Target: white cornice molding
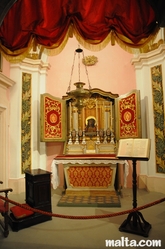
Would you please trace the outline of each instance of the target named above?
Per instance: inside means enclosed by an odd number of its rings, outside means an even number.
[[[12,80],[6,76],[4,74],[0,73],[0,86],[2,86],[8,88],[13,86],[16,82]]]
[[[141,68],[144,66],[148,66],[154,64],[158,62],[159,63],[164,60],[165,60],[165,44],[161,44],[158,48],[154,50],[147,53],[144,53],[140,54],[136,57],[134,57],[131,61],[131,62],[135,67],[136,68],[140,69]]]
[[[42,72],[42,71],[44,72],[49,70],[51,66],[50,65],[50,64],[46,62],[46,63],[39,59],[35,59],[25,58],[24,60],[19,63],[14,63],[9,66],[13,69],[16,68],[20,68],[18,69],[34,72],[38,71]]]

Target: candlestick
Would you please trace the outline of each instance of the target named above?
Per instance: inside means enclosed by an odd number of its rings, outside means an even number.
[[[72,130],[71,123],[71,119],[72,109],[71,102],[69,102],[69,117],[70,121],[69,119],[70,123],[70,132]]]
[[[96,100],[96,125],[98,131],[98,112],[97,99]]]
[[[107,129],[111,128],[110,127],[110,107],[108,103],[107,110]]]
[[[85,108],[83,108],[82,111],[82,124],[83,122],[82,127],[83,132],[85,129],[84,123],[85,119],[83,118],[85,118],[84,111],[85,113]]]
[[[112,117],[113,119],[112,114],[112,102],[110,102],[111,104],[111,130],[112,128]]]
[[[103,104],[102,109],[103,107],[102,111],[103,123],[102,128],[103,126],[103,130],[105,130],[105,103],[103,101]]]
[[[108,127],[107,126],[108,126],[108,110],[107,111],[108,107],[105,105],[105,109],[104,109],[104,131],[106,131]],[[105,103],[106,104],[106,103]]]
[[[78,130],[78,115],[77,108],[74,107],[73,112],[73,130],[74,128],[77,132]]]

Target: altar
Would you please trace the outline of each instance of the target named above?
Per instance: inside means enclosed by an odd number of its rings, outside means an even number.
[[[127,161],[116,159],[115,155],[111,156],[106,154],[100,155],[60,155],[54,158],[51,166],[52,170],[52,185],[55,190],[59,186],[60,182],[58,168],[61,163],[63,165],[64,173],[63,177],[64,177],[64,187],[67,194],[72,193],[76,191],[83,192],[90,192],[94,190],[97,191],[114,191],[115,189],[116,170],[119,163],[125,166],[125,172],[128,172],[128,165]],[[125,178],[128,176],[125,174]]]
[[[75,83],[76,89],[68,93],[60,99],[48,94],[41,94],[41,125],[40,129],[41,141],[46,142],[62,142],[64,146],[62,154],[55,157],[52,163],[52,182],[53,188],[59,187],[59,169],[63,168],[61,180],[67,193],[71,193],[77,191],[110,191],[119,190],[120,186],[115,189],[115,178],[118,177],[118,165],[126,165],[125,169],[128,170],[128,163],[123,160],[119,160],[116,156],[118,149],[119,140],[125,138],[140,138],[141,136],[140,92],[137,90],[133,90],[129,93],[120,97],[118,95],[95,88],[88,90],[82,87],[86,83],[80,82]],[[122,176],[126,179],[127,173]]]

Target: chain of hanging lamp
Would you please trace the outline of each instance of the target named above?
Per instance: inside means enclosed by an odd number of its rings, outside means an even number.
[[[81,73],[80,66],[80,54],[81,52],[84,60],[84,51],[79,47],[81,46],[78,46],[78,50],[77,48],[74,53],[73,62],[71,70],[71,74],[69,84],[67,91],[68,94],[71,90],[71,86],[73,74],[75,62],[76,55],[78,52],[78,78],[80,83],[81,81],[81,76],[80,71]],[[91,89],[90,80],[89,81],[89,76],[86,64],[85,66],[85,70],[88,82],[89,91]]]
[[[87,77],[89,89],[91,89],[91,87],[89,77],[87,67],[85,63],[85,69]],[[84,60],[85,60],[84,51],[82,51],[83,59]]]
[[[67,91],[67,93],[69,93],[71,89],[72,76],[73,76],[74,67],[76,54],[76,50],[74,53],[73,62],[71,70],[71,74],[69,84]]]

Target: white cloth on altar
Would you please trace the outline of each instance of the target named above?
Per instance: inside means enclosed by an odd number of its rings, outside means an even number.
[[[87,164],[92,164],[90,163],[94,161],[89,159],[83,160],[58,160],[54,159],[51,164],[51,168],[52,176],[51,181],[53,188],[53,189],[57,189],[58,185],[59,187],[60,180],[59,182],[58,166],[59,162],[61,164],[69,164],[67,163],[76,164],[82,164],[86,163]],[[106,159],[108,160],[104,160],[104,164],[108,164],[110,163],[115,164],[119,163],[124,165],[124,187],[127,187],[127,177],[129,173],[129,165],[127,160],[110,160]],[[94,162],[95,164],[99,164],[103,162],[100,160],[95,160]]]
[[[51,164],[51,170],[52,174],[51,183],[52,183],[53,189],[57,189],[57,188],[59,185],[59,177],[58,170],[58,166],[55,162],[55,160],[53,160]]]

